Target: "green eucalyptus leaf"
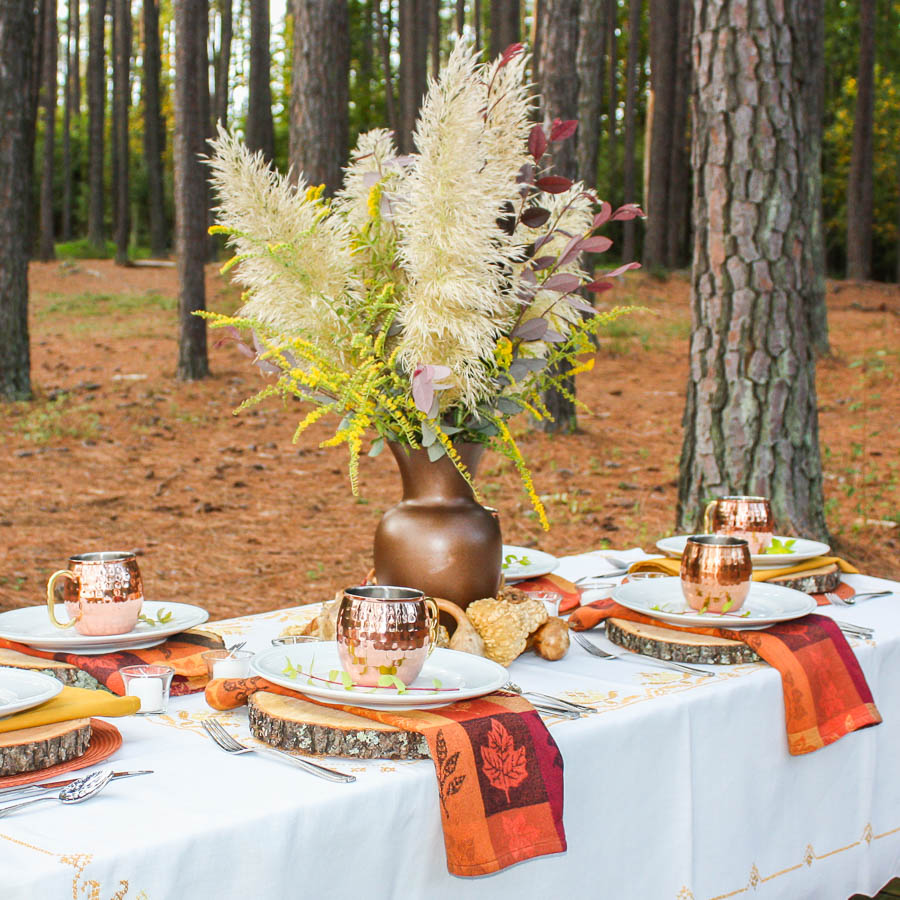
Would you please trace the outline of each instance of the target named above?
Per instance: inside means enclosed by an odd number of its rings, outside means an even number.
[[[437,440],[437,435],[435,431],[428,423],[423,421],[421,424],[422,436],[421,442],[423,447],[430,448]]]
[[[385,444],[384,438],[380,436],[374,440],[368,453],[368,457],[376,457],[383,451]]]
[[[427,447],[427,451],[430,462],[435,462],[443,456],[445,455],[445,448],[438,442],[436,442]]]

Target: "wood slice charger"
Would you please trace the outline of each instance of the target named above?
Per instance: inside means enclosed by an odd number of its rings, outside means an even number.
[[[835,591],[841,583],[841,572],[838,566],[833,563],[828,565],[784,576],[774,579],[770,579],[767,583],[790,588],[810,594]]]
[[[13,731],[0,734],[0,788],[27,784],[48,779],[60,774],[93,765],[111,756],[122,745],[122,735],[114,725],[97,718],[75,720]]]
[[[650,657],[678,662],[704,664],[739,664],[761,662],[760,657],[745,644],[741,642],[653,625],[642,624],[622,619],[611,618],[606,621],[606,634],[610,641],[628,650]]]
[[[249,696],[248,705],[250,729],[255,738],[274,747],[289,751],[299,751],[307,755],[333,756],[354,759],[430,759],[426,739],[418,733],[405,731],[340,710],[332,709],[301,699],[260,691]]]

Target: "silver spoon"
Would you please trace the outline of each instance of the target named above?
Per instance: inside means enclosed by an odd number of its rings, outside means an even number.
[[[79,803],[89,798],[102,790],[111,779],[114,773],[111,769],[99,771],[75,781],[65,787],[57,794],[52,794],[29,799],[0,809],[0,817],[31,804],[50,799],[59,801],[65,804]]]
[[[247,641],[242,641],[226,648],[230,656],[231,655],[240,650],[246,645]]]

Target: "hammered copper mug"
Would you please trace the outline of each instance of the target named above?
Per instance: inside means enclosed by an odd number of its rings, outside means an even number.
[[[734,495],[722,497],[711,501],[707,504],[704,515],[704,531],[709,534],[723,534],[747,540],[751,554],[764,554],[772,542],[774,527],[770,502],[766,497]]]
[[[72,627],[81,634],[94,636],[122,634],[129,632],[134,628],[140,615],[143,599],[142,581],[135,556],[131,552],[108,551],[77,554],[68,559],[68,568],[53,573],[47,584],[47,598],[49,617],[54,626],[61,629]],[[58,578],[64,578],[63,598],[70,621],[63,623],[57,619],[55,611],[55,584]]]
[[[752,568],[748,543],[744,539],[719,535],[698,535],[689,537],[682,555],[680,574],[682,591],[688,606],[702,613],[707,612],[724,614],[737,612],[744,604],[750,588]]]
[[[339,658],[355,684],[374,687],[382,675],[394,675],[407,686],[415,680],[434,646],[437,633],[438,610],[434,601],[415,589],[395,586],[368,585],[345,589],[339,609],[336,626],[336,639]]]

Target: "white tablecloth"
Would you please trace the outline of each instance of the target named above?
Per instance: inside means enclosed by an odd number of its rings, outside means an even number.
[[[590,897],[644,900],[693,900],[736,897],[841,900],[857,892],[873,894],[900,869],[900,593],[847,608],[824,608],[823,613],[876,628],[875,640],[851,642],[885,721],[808,755],[792,758],[787,751],[779,673],[764,664],[714,667],[715,679],[661,671],[640,662],[601,662],[574,645],[565,659],[552,664],[527,654],[511,665],[510,676],[524,687],[560,694],[594,705],[600,713],[573,721],[549,720],[564,759],[567,853],[525,862],[495,875],[473,879],[454,878],[446,873],[434,771],[431,762],[331,761],[334,767],[358,775],[355,784],[331,784],[260,756],[229,757],[206,739],[199,722],[210,713],[201,694],[171,700],[168,715],[114,720],[125,742],[108,764],[118,770],[152,768],[155,775],[117,781],[83,806],[44,803],[0,820],[0,900],[244,898],[463,898]],[[304,607],[213,624],[230,641],[242,636],[250,649],[263,649],[283,628],[313,615]],[[559,573],[571,577],[603,568],[597,554],[565,559]],[[898,584],[864,576],[845,576],[857,589],[900,588]],[[245,709],[222,715],[235,735],[249,735]]]

